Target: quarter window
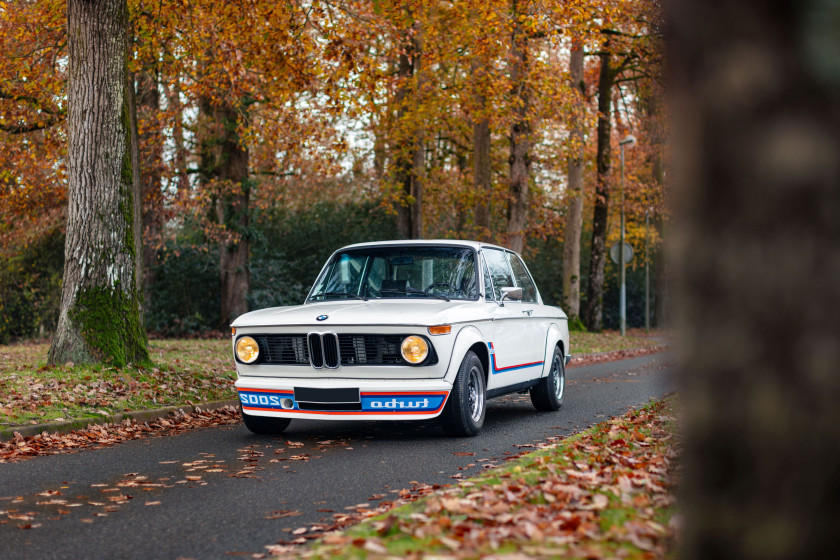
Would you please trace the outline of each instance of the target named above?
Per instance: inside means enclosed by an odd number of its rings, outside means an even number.
[[[515,287],[513,276],[504,251],[486,248],[482,250],[492,281],[493,294],[496,300],[501,300],[501,288],[506,287]]]
[[[523,291],[522,302],[537,302],[537,293],[535,285],[526,267],[519,257],[515,254],[509,253],[510,262],[518,287],[521,287]]]

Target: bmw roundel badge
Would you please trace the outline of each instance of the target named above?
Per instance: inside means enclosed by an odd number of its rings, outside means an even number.
[[[321,315],[315,318],[317,319],[315,320],[319,321],[323,321],[327,319],[328,317],[328,315]]]

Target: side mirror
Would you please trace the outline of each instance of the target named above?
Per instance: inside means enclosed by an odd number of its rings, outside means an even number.
[[[523,289],[520,287],[502,287],[500,291],[501,291],[501,301],[502,305],[507,298],[513,301],[520,301],[523,296]]]

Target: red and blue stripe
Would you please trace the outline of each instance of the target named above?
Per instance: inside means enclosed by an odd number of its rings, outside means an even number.
[[[491,359],[491,366],[492,374],[504,373],[516,370],[534,367],[543,366],[544,361],[533,362],[515,365],[499,368],[496,363],[495,349],[492,342],[488,342]]]

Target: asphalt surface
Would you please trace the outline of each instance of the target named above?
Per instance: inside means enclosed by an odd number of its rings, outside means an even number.
[[[476,475],[486,464],[504,464],[504,459],[550,437],[569,435],[675,390],[672,355],[656,354],[639,358],[568,369],[565,403],[558,413],[536,413],[528,396],[515,394],[489,401],[484,430],[475,438],[447,438],[434,422],[293,421],[282,437],[254,436],[241,424],[127,442],[115,446],[0,465],[0,511],[11,512],[0,519],[0,558],[63,559],[67,558],[206,559],[239,557],[264,552],[263,546],[293,539],[292,530],[330,519],[336,513],[361,503],[376,505],[375,495],[394,500],[397,491],[421,484],[453,484],[452,475]]]

